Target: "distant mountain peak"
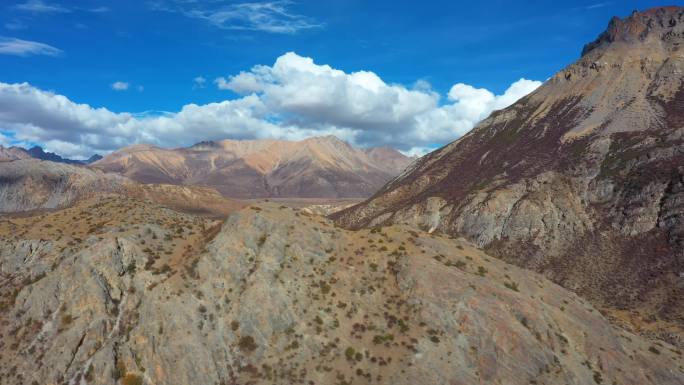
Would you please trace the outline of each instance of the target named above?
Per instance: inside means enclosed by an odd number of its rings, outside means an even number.
[[[209,149],[216,149],[221,147],[221,146],[218,142],[214,141],[200,141],[189,147],[189,148],[194,150]]]
[[[86,160],[83,163],[90,164],[102,159],[103,157],[102,155],[98,154],[94,154]]]
[[[42,147],[37,145],[35,145],[27,150],[29,153],[37,155],[42,155],[46,154],[46,153]]]
[[[126,146],[118,150],[119,151],[142,151],[149,150],[158,149],[162,150],[162,148],[154,145],[141,143],[142,144],[134,144]]]

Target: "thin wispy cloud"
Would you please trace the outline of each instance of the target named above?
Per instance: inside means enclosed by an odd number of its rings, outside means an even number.
[[[105,6],[101,6],[93,8],[87,10],[88,12],[97,13],[102,13],[109,12],[110,10],[110,8]]]
[[[121,81],[115,81],[111,86],[112,89],[116,91],[125,91],[129,89],[130,85],[129,83]]]
[[[204,88],[207,81],[203,76],[198,76],[193,79],[193,84],[194,82],[193,88]]]
[[[48,56],[60,56],[63,52],[63,51],[47,44],[38,42],[6,37],[0,37],[0,54],[8,55],[21,56],[43,55]]]
[[[606,7],[613,5],[613,4],[612,0],[611,2],[602,2],[590,4],[584,6],[573,8],[573,10],[583,10],[587,11]]]
[[[12,7],[17,10],[38,13],[63,13],[70,12],[70,9],[66,8],[61,5],[52,3],[47,3],[40,0],[30,0],[23,3],[20,3]]]
[[[4,24],[4,27],[9,30],[20,30],[25,29],[28,27],[22,21],[17,19],[12,19],[14,20],[9,21]]]
[[[40,0],[31,0],[17,4],[12,7],[14,10],[32,13],[52,14],[61,13],[68,13],[76,11],[81,11],[95,13],[102,13],[109,12],[110,8],[106,6],[84,7],[70,7],[60,4],[47,2]]]
[[[145,89],[143,85],[131,85],[130,83],[122,81],[116,81],[109,86],[115,91],[128,91],[129,89],[133,89],[139,92],[144,92]]]
[[[606,2],[604,3],[598,3],[589,5],[584,8],[588,10],[594,9],[601,8],[611,5],[612,5],[612,2]]]
[[[294,3],[287,0],[283,0],[226,4],[228,2],[220,1],[205,3],[190,1],[176,1],[170,3],[157,4],[155,9],[182,13],[187,16],[205,21],[218,28],[231,30],[256,31],[285,34],[293,34],[303,30],[322,27],[322,24],[311,18],[297,13],[292,10]]]

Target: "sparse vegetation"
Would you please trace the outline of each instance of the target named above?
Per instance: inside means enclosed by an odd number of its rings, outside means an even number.
[[[514,291],[519,292],[519,287],[517,283],[512,281],[510,282],[505,282],[504,285],[505,287]]]
[[[593,376],[593,378],[596,384],[601,384],[603,381],[601,373],[597,371],[594,371]]]
[[[238,343],[238,348],[239,346],[240,350],[246,353],[250,353],[257,349],[258,347],[253,337],[248,335],[249,336],[245,336],[241,337]]]
[[[132,373],[129,373],[125,375],[125,376],[122,380],[122,384],[125,385],[143,385],[143,381],[142,377],[136,374]]]
[[[353,347],[347,347],[347,348],[345,351],[345,355],[348,361],[349,360],[353,360],[355,355],[355,351]]]
[[[258,238],[257,243],[259,247],[263,246],[265,244],[267,237],[267,236],[265,233]]]
[[[373,338],[373,343],[376,344],[384,344],[382,343],[390,342],[394,340],[394,336],[391,334],[386,334],[384,335],[375,335]]]

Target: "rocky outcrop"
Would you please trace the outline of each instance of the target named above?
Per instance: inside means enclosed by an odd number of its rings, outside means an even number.
[[[586,47],[581,58],[548,80],[542,87],[505,110],[495,112],[464,137],[418,160],[412,167],[364,203],[333,215],[337,223],[353,228],[391,224],[411,224],[427,230],[464,236],[507,261],[533,269],[605,307],[632,310],[650,322],[672,322],[679,325],[672,341],[684,337],[684,257],[682,243],[684,152],[684,63],[679,46],[684,42],[684,7],[666,7],[635,13],[625,19],[614,19],[605,33]]]
[[[122,149],[94,163],[94,167],[105,171],[116,172],[143,183],[156,183],[210,186],[227,196],[238,198],[259,198],[276,197],[299,198],[366,198],[405,168],[411,160],[399,152],[390,148],[358,149],[332,136],[310,138],[299,142],[280,140],[228,140],[213,142],[202,142],[188,148],[166,149],[145,145],[137,145]]]
[[[32,383],[111,384],[288,384],[297,383],[464,384],[482,383],[531,384],[680,384],[684,379],[681,351],[665,343],[654,343],[610,325],[589,303],[538,275],[487,256],[469,243],[396,226],[355,232],[339,229],[323,218],[274,204],[257,205],[233,214],[223,223],[177,213],[143,202],[113,197],[87,201],[68,209],[41,216],[0,220],[0,304],[0,384]],[[57,226],[72,217],[66,232]]]

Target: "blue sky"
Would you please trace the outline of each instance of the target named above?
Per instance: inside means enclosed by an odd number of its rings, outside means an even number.
[[[469,129],[466,124],[431,137],[423,126],[413,128],[424,131],[409,143],[401,143],[390,131],[407,125],[404,114],[382,122],[362,119],[375,111],[349,108],[345,117],[329,106],[296,104],[295,108],[283,101],[273,102],[290,86],[313,83],[288,70],[288,80],[276,80],[281,87],[273,90],[274,64],[279,57],[293,65],[299,59],[313,59],[313,69],[326,65],[347,75],[363,71],[373,72],[386,85],[402,87],[378,93],[388,101],[405,91],[434,96],[436,107],[457,101],[482,89],[501,97],[519,78],[541,81],[578,58],[583,45],[597,37],[612,16],[627,16],[633,10],[662,5],[652,1],[420,1],[222,1],[218,0],[56,1],[3,1],[0,22],[0,81],[7,87],[27,82],[31,88],[7,89],[14,97],[0,98],[0,110],[25,109],[25,114],[0,123],[5,144],[16,142],[40,143],[69,155],[84,157],[91,151],[108,152],[116,146],[142,140],[170,147],[203,138],[179,132],[195,126],[176,125],[169,131],[174,140],[165,140],[163,124],[147,130],[132,124],[123,135],[110,130],[107,124],[123,124],[123,112],[144,120],[166,112],[176,114],[189,104],[203,105],[230,100],[243,102],[253,117],[280,127],[250,126],[244,122],[234,127],[197,131],[211,139],[230,136],[249,138],[274,136],[295,138],[320,133],[334,133],[360,145],[389,145],[416,152],[450,141]],[[95,126],[75,121],[72,134],[51,126],[49,107],[28,105],[61,94],[76,106],[85,103],[93,110],[104,108],[113,115],[96,117],[104,122]],[[227,84],[242,71],[254,75],[253,67],[261,65],[269,68],[268,78],[259,77],[260,87]],[[380,102],[355,99],[354,93],[345,96],[352,105],[374,103],[379,108],[391,108]],[[94,137],[100,130],[117,137],[112,143]],[[473,88],[449,94],[453,86],[461,83]],[[30,120],[37,111],[47,114],[39,123]],[[59,125],[71,122],[62,115],[53,117]],[[486,108],[468,117],[472,120],[490,112]],[[229,119],[239,114],[231,104],[231,114],[216,119]],[[519,87],[522,93],[535,88],[534,83]],[[243,100],[255,92],[261,100]],[[492,108],[503,104],[486,98]],[[225,79],[224,87],[217,87],[219,78]],[[136,136],[127,131],[146,131]]]

